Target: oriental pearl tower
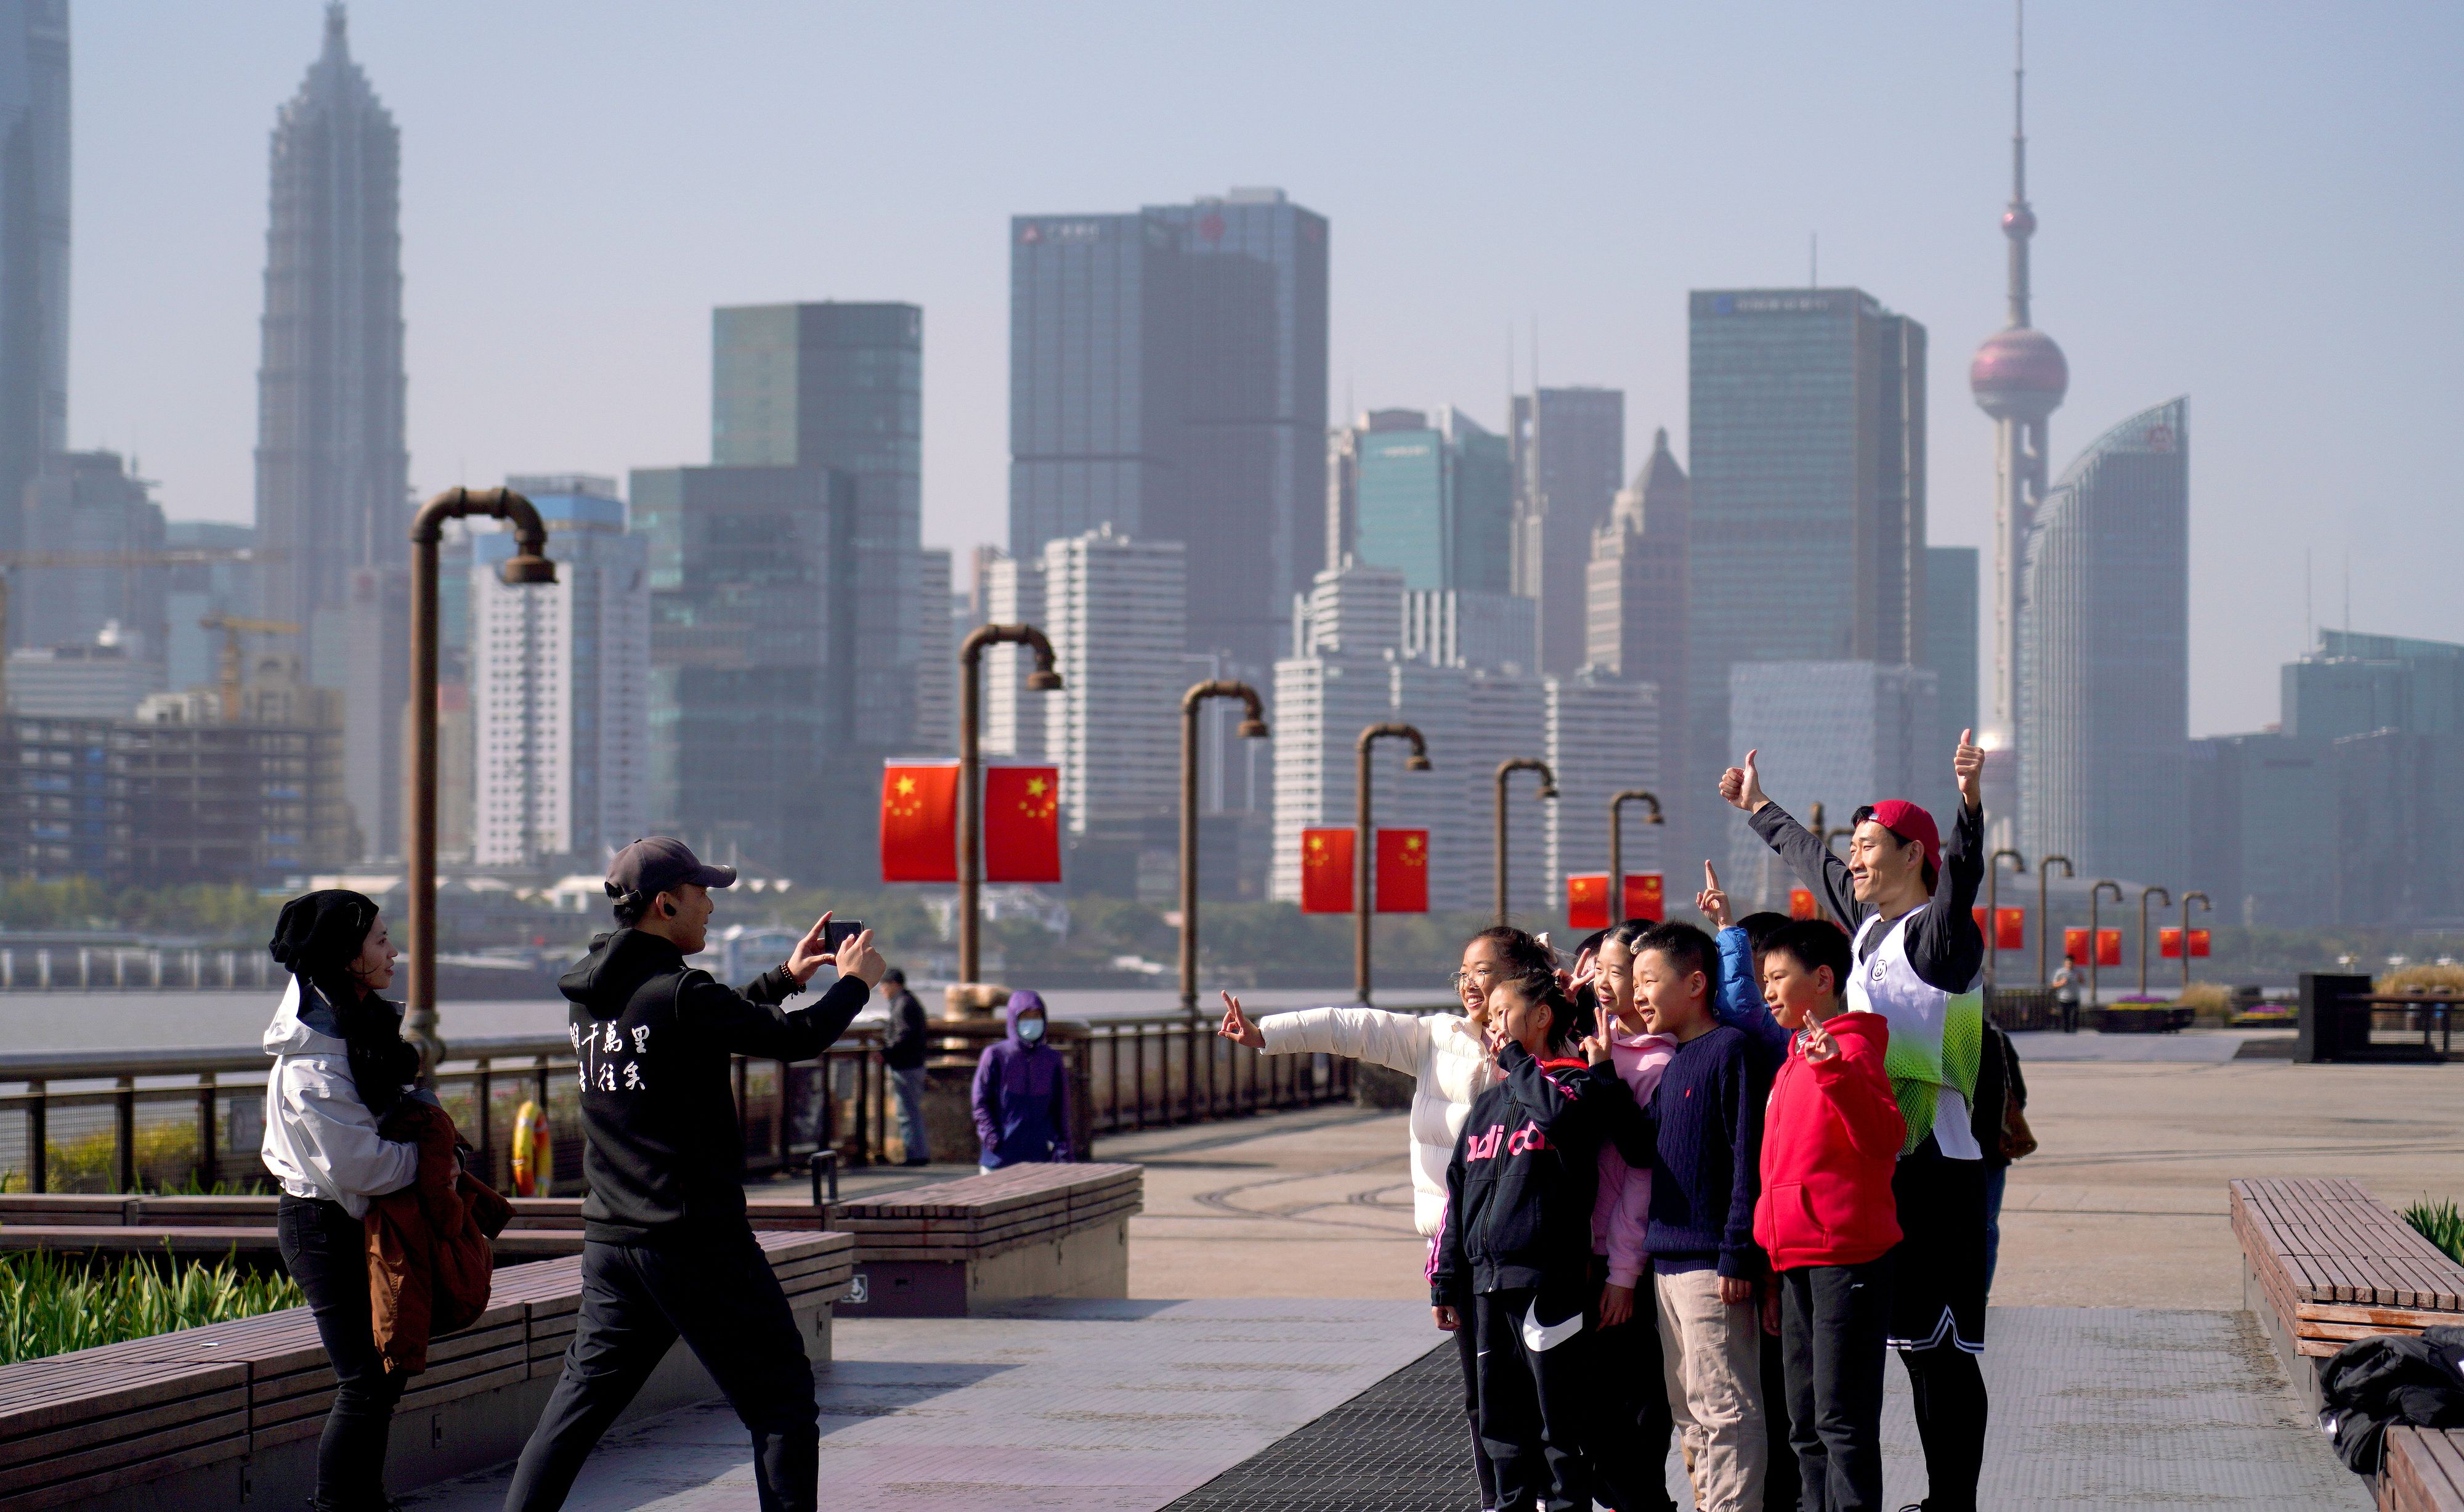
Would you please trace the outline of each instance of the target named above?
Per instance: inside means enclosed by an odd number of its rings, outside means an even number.
[[[2048,484],[2048,419],[2066,395],[2067,362],[2054,339],[2030,324],[2030,241],[2038,224],[2026,197],[2024,113],[2024,0],[2020,0],[2018,41],[2014,63],[2014,122],[2012,197],[2001,221],[2008,247],[2007,326],[1984,341],[1971,362],[1969,379],[1974,399],[1996,425],[1996,455],[1993,669],[1987,732],[1986,809],[1998,829],[2015,822],[2017,727],[2019,713],[2019,638],[2024,555],[2033,522]]]

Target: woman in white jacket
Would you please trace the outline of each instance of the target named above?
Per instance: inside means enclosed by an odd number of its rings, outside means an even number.
[[[1380,1065],[1417,1078],[1408,1123],[1416,1229],[1433,1245],[1446,1213],[1448,1165],[1470,1104],[1500,1074],[1485,1037],[1488,989],[1499,982],[1556,964],[1551,947],[1524,930],[1499,924],[1469,939],[1453,982],[1463,1007],[1462,1014],[1415,1014],[1358,1006],[1326,1007],[1274,1014],[1250,1022],[1232,994],[1222,993],[1226,1011],[1219,1034],[1267,1054],[1331,1053]],[[1484,1508],[1496,1505],[1494,1469],[1479,1436],[1475,1343],[1469,1330],[1455,1330]]]
[[[374,1342],[363,1219],[371,1198],[410,1186],[417,1177],[417,1145],[382,1137],[383,1116],[412,1093],[420,1057],[399,1034],[401,1008],[378,995],[391,981],[396,955],[375,902],[359,893],[334,888],[306,894],[285,904],[269,949],[294,977],[262,1040],[275,1061],[267,1085],[262,1162],[280,1187],[276,1231],[283,1264],[304,1292],[339,1381],[319,1447],[316,1492],[310,1506],[318,1512],[381,1512],[390,1504],[383,1487],[390,1420],[406,1378],[386,1370]]]

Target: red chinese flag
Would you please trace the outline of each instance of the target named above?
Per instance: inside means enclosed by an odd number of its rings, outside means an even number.
[[[1639,919],[1657,923],[1664,920],[1664,886],[1661,873],[1629,874],[1624,878],[1621,920]]]
[[[2162,927],[2159,932],[2160,956],[2164,959],[2179,959],[2182,954],[2182,930],[2178,927]]]
[[[956,834],[958,767],[956,762],[926,764],[885,764],[879,837],[882,881],[886,882],[952,883],[957,880]]]
[[[1353,832],[1349,828],[1304,829],[1301,837],[1302,911],[1306,914],[1353,913],[1354,897]]]
[[[2192,958],[2205,958],[2210,956],[2211,951],[2211,934],[2208,928],[2191,928],[2189,933],[2189,953]]]
[[[2088,965],[2087,950],[2088,930],[2081,927],[2065,927],[2063,941],[2064,960],[2070,964],[2077,966]]]
[[[1603,874],[1567,875],[1567,917],[1570,929],[1579,931],[1609,928],[1614,922],[1610,917],[1607,896],[1607,876]]]
[[[1058,768],[1046,766],[1004,766],[989,768],[984,775],[983,820],[984,880],[997,883],[1058,883],[1063,879],[1058,824]]]
[[[1377,913],[1426,913],[1428,909],[1428,831],[1419,829],[1406,830],[1377,829],[1376,847],[1374,881],[1374,908]]]
[[[1815,895],[1810,889],[1801,888],[1792,888],[1789,899],[1790,916],[1792,920],[1812,920],[1818,917],[1818,908]]]
[[[2025,909],[2018,907],[2006,907],[1998,910],[1996,918],[1996,948],[2000,950],[2018,950],[2024,948],[2025,937]]]
[[[2119,967],[2122,963],[2122,933],[2119,928],[2099,930],[2097,944],[2098,967]]]

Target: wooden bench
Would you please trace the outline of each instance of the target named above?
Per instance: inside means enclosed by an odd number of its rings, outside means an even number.
[[[298,1504],[313,1489],[315,1443],[336,1382],[307,1309],[294,1309],[0,1367],[0,1512],[71,1506],[170,1512],[228,1507],[257,1498]],[[567,1256],[500,1269],[487,1312],[470,1327],[437,1339],[397,1411],[388,1464],[392,1484],[401,1491],[503,1461],[517,1454],[551,1390],[579,1317],[581,1259]],[[758,1234],[817,1363],[829,1358],[829,1323],[854,1271],[854,1241],[843,1233],[775,1231]],[[627,1416],[667,1410],[718,1394],[688,1350],[678,1347],[661,1367]]]
[[[2314,1413],[2319,1409],[2318,1363],[2354,1340],[2381,1333],[2417,1334],[2430,1325],[2464,1324],[2464,1269],[2351,1180],[2324,1178],[2238,1179],[2230,1183],[2232,1223],[2242,1253],[2245,1304],[2268,1335],[2295,1389]]]
[[[2382,1512],[2464,1512],[2464,1433],[2400,1426],[2390,1427],[2386,1437],[2383,1463],[2375,1485]]]
[[[1133,1165],[1037,1164],[1009,1167],[987,1174],[840,1203],[832,1214],[833,1227],[855,1234],[858,1270],[843,1311],[849,1316],[965,1316],[1020,1300],[1044,1297],[1121,1298],[1127,1295],[1127,1220],[1142,1207],[1142,1167]]]

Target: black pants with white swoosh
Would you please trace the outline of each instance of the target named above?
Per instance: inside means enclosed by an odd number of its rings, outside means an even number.
[[[1588,1466],[1581,1447],[1590,1413],[1591,1355],[1595,1337],[1579,1305],[1540,1308],[1540,1322],[1558,1323],[1571,1313],[1580,1329],[1546,1350],[1529,1346],[1523,1332],[1537,1295],[1533,1289],[1518,1288],[1478,1294],[1473,1312],[1479,1356],[1481,1437],[1495,1469],[1499,1512],[1573,1512],[1590,1506]]]

